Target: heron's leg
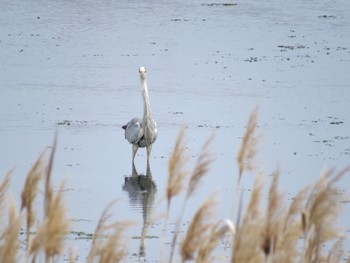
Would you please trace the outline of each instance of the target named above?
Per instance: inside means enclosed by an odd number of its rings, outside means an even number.
[[[152,144],[151,144],[147,146],[146,145],[147,153],[147,164],[149,164],[150,154],[151,154]]]
[[[138,146],[137,144],[133,144],[132,147],[132,162],[134,165],[134,161],[136,153],[137,152],[139,147]]]
[[[132,162],[132,177],[137,177],[138,175],[138,173],[135,166],[134,162]]]
[[[148,177],[152,177],[151,168],[150,169],[150,165],[147,161],[147,165],[146,176]]]

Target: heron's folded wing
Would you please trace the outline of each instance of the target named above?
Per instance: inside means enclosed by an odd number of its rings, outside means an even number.
[[[132,144],[136,143],[142,138],[143,134],[143,130],[141,125],[141,121],[135,118],[136,119],[132,119],[126,126],[125,133],[125,138]]]

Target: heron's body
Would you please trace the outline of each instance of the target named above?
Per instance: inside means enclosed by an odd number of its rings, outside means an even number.
[[[144,67],[141,67],[139,71],[140,75],[141,84],[144,107],[144,114],[142,120],[138,118],[134,118],[122,127],[125,131],[125,137],[132,146],[132,157],[133,163],[137,151],[139,147],[146,147],[147,151],[147,163],[149,163],[150,154],[152,146],[156,139],[158,134],[156,122],[153,120],[151,112],[147,84],[146,75],[146,71]]]

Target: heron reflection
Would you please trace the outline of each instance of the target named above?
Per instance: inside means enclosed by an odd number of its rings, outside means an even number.
[[[145,240],[147,236],[147,232],[150,221],[152,208],[154,203],[157,189],[155,183],[152,179],[151,169],[148,163],[146,175],[139,175],[134,164],[132,164],[132,175],[129,177],[125,177],[125,181],[123,186],[123,190],[127,192],[129,197],[130,205],[133,207],[138,207],[142,208],[142,212],[143,226],[142,226],[140,243],[139,252],[139,257],[144,258],[146,254],[145,245]]]

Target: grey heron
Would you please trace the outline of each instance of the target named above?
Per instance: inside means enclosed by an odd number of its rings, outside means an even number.
[[[157,138],[158,132],[156,123],[152,117],[150,106],[150,102],[149,97],[147,83],[147,72],[145,67],[140,67],[139,71],[141,83],[143,102],[144,108],[143,119],[138,118],[134,118],[122,127],[125,131],[125,137],[132,146],[132,161],[134,165],[135,156],[137,151],[139,147],[146,147],[147,151],[147,163],[149,166],[150,152],[151,154],[152,145]]]

